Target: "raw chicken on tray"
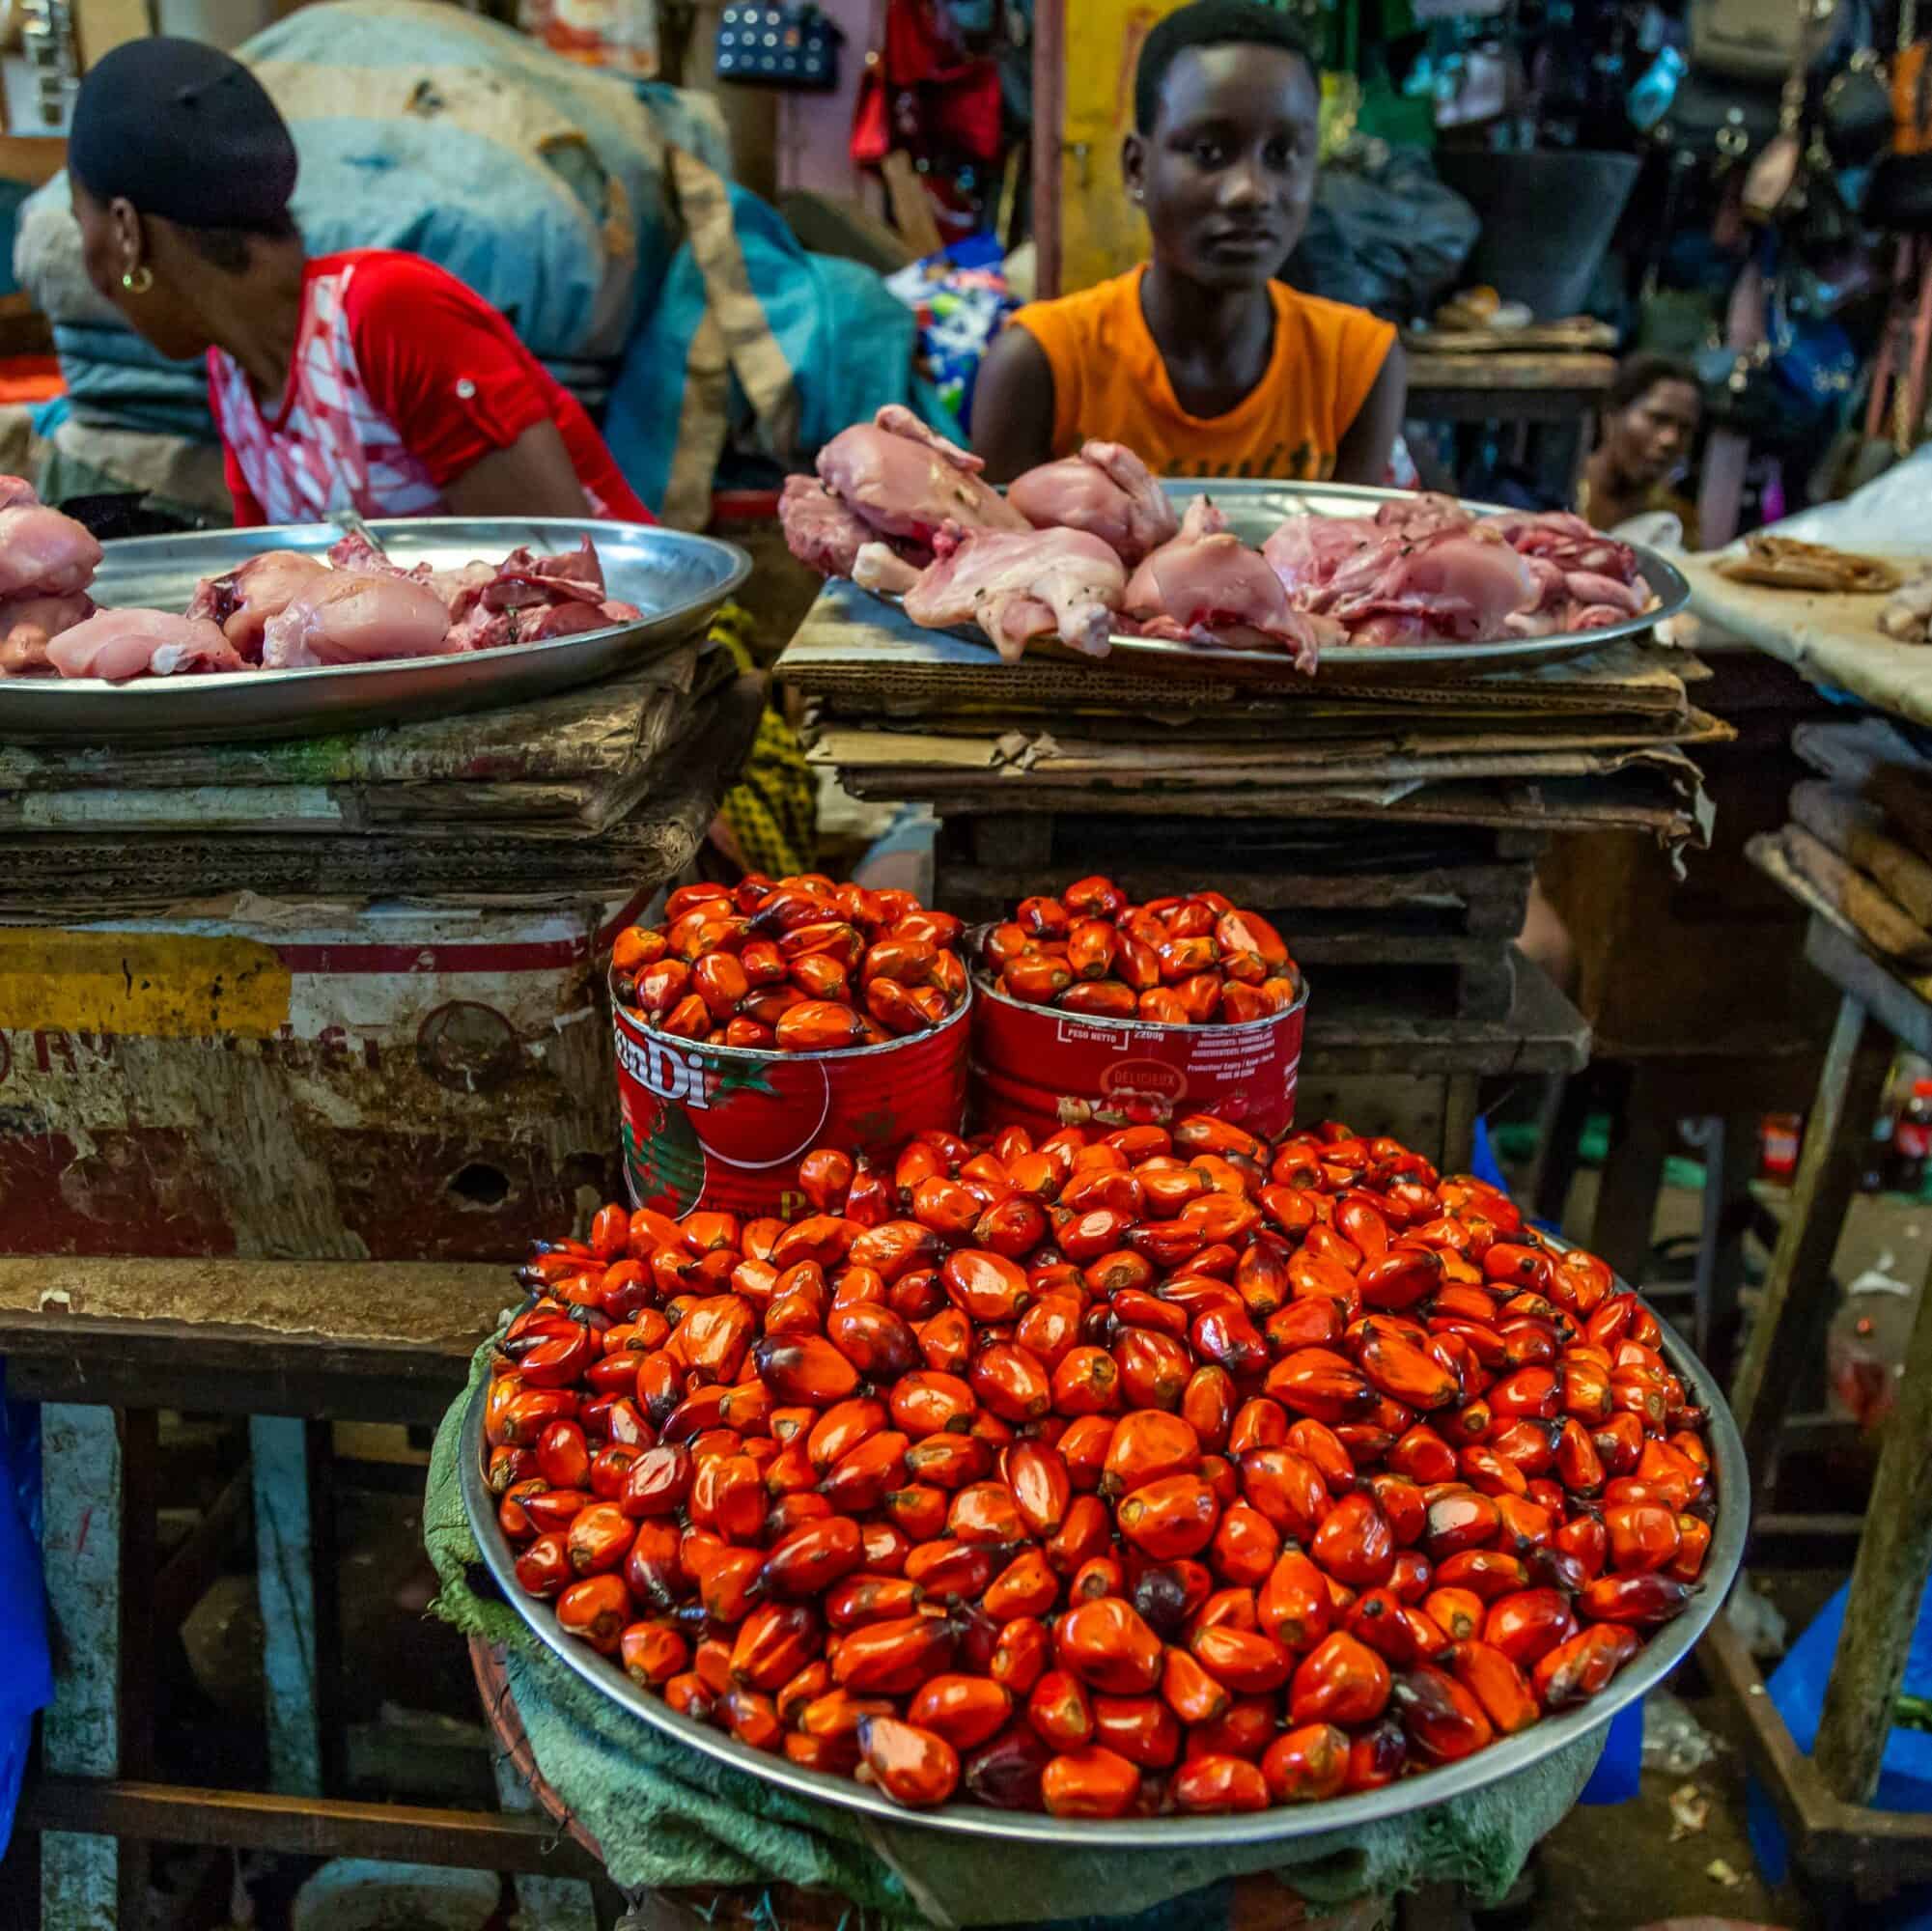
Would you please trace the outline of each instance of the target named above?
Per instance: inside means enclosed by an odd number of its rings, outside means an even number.
[[[1312,675],[1322,648],[1485,643],[1601,629],[1639,614],[1653,602],[1631,549],[1571,515],[1512,513],[1478,518],[1450,497],[1428,493],[1384,502],[1373,516],[1337,518],[1306,514],[1288,518],[1257,548],[1240,539],[1209,497],[1195,497],[1184,520],[1137,455],[1104,441],[1020,476],[1002,498],[980,478],[981,462],[895,406],[835,436],[819,457],[816,478],[788,478],[779,513],[791,551],[814,569],[902,599],[908,617],[928,628],[975,623],[1012,661],[1033,641],[1054,641],[1093,657],[1106,656],[1111,637],[1135,635],[1280,654]]]
[[[545,641],[636,621],[639,609],[608,595],[596,548],[587,536],[575,551],[547,556],[520,546],[498,564],[477,561],[453,570],[397,566],[360,535],[346,536],[325,558],[286,549],[262,552],[222,575],[201,579],[185,613],[98,608],[86,593],[103,551],[80,523],[40,503],[29,484],[0,475],[0,677],[43,674],[122,682],[137,677],[332,666],[460,653]]]

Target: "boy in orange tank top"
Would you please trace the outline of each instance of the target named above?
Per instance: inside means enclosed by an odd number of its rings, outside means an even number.
[[[1275,477],[1382,484],[1403,412],[1407,376],[1394,329],[1366,311],[1298,294],[1274,278],[1300,241],[1315,184],[1319,85],[1311,56],[1286,17],[1254,0],[1196,0],[1156,24],[1143,46],[1135,72],[1135,129],[1123,139],[1123,174],[1151,229],[1152,261],[1094,289],[1022,309],[986,357],[973,397],[972,442],[997,483],[1097,439],[1126,443],[1159,474],[1196,477]]]

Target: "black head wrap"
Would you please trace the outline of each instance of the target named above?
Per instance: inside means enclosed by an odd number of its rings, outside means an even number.
[[[296,182],[297,156],[288,126],[263,87],[244,66],[215,47],[184,39],[154,37],[126,42],[106,54],[86,75],[75,102],[68,144],[69,169],[98,202],[125,196],[138,211],[203,228],[263,229],[284,215]]]

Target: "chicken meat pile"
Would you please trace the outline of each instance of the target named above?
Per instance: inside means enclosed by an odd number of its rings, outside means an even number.
[[[265,551],[226,574],[201,580],[184,614],[134,608],[98,608],[87,592],[103,551],[82,524],[41,503],[32,488],[19,478],[0,477],[0,676],[52,675],[124,682],[134,677],[330,666],[467,652],[550,640],[637,620],[637,606],[608,597],[598,553],[587,536],[576,551],[547,556],[520,546],[496,565],[477,561],[450,571],[396,565],[359,535],[347,536],[323,558],[291,550]]]
[[[1631,549],[1572,515],[1513,513],[1478,518],[1450,498],[1428,494],[1384,503],[1373,517],[1291,517],[1257,549],[1229,529],[1224,513],[1207,496],[1195,496],[1183,518],[1137,455],[1103,441],[1022,475],[1002,496],[982,479],[982,462],[896,406],[840,434],[820,454],[817,478],[790,477],[781,498],[780,517],[793,553],[826,575],[847,575],[867,589],[899,596],[913,622],[938,629],[975,623],[1012,662],[1038,639],[1104,658],[1115,634],[1280,653],[1312,675],[1323,648],[1451,642],[1469,645],[1601,629],[1641,613],[1653,601]]]

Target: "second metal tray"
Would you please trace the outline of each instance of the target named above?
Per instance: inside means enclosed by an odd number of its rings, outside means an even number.
[[[1342,646],[1323,650],[1313,681],[1302,676],[1283,652],[1191,643],[1115,633],[1106,659],[1089,658],[1051,639],[1029,643],[1028,653],[1156,677],[1209,674],[1227,681],[1297,687],[1456,682],[1493,672],[1520,672],[1591,654],[1622,638],[1643,634],[1689,603],[1691,586],[1672,562],[1647,546],[1634,545],[1640,575],[1657,602],[1656,607],[1598,630],[1474,644],[1444,642],[1415,645]],[[1385,488],[1230,479],[1223,481],[1166,480],[1162,489],[1179,504],[1208,493],[1224,509],[1232,531],[1258,546],[1287,518],[1302,514],[1357,518],[1414,492]],[[946,632],[979,644],[992,656],[994,646],[976,627],[966,626]],[[1503,513],[1502,506],[1465,502],[1463,507],[1479,516]],[[898,596],[871,592],[891,608],[901,605]]]

